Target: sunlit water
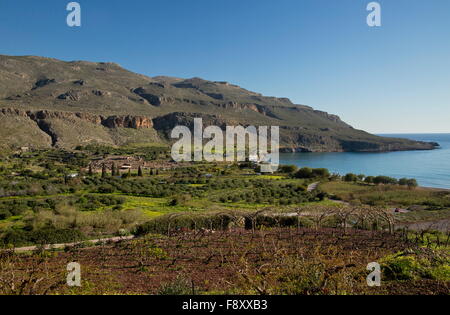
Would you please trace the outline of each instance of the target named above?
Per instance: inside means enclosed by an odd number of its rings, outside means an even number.
[[[302,167],[327,168],[332,172],[341,174],[352,173],[370,175],[384,175],[399,178],[405,177],[410,178],[416,178],[421,186],[429,187],[446,188],[450,189],[450,134],[391,134],[383,136],[414,139],[422,141],[437,142],[441,145],[440,149],[428,151],[413,151],[378,153],[355,153],[351,152],[337,153],[285,153],[280,156],[281,164],[292,164]]]

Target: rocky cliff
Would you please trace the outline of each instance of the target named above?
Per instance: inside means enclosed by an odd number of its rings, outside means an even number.
[[[120,145],[131,143],[143,143],[168,142],[169,131],[175,126],[182,124],[191,126],[194,117],[203,117],[205,125],[212,124],[221,126],[230,125],[280,126],[281,146],[284,151],[310,151],[314,152],[337,151],[381,151],[434,149],[436,144],[379,137],[352,128],[337,116],[302,105],[293,104],[289,99],[264,96],[229,83],[208,81],[199,78],[185,79],[166,77],[148,77],[128,71],[113,63],[77,61],[68,62],[47,58],[29,56],[25,57],[0,56],[0,129],[3,136],[0,143],[12,146],[25,145],[41,147],[57,146],[71,148],[80,144],[97,143]]]

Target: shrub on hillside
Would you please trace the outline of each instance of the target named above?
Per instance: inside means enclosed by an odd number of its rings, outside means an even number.
[[[391,177],[385,176],[378,176],[374,178],[374,183],[378,185],[380,184],[384,184],[386,185],[390,184],[394,185],[398,184],[398,183],[397,179]]]
[[[281,165],[279,168],[279,172],[283,173],[292,174],[298,171],[298,167],[294,165]]]
[[[358,181],[358,177],[357,175],[352,173],[349,173],[344,176],[344,181],[349,182],[354,182]]]
[[[296,178],[304,179],[308,178],[312,178],[313,176],[313,172],[312,168],[306,167],[304,167],[300,169],[295,175]]]
[[[23,246],[33,244],[53,244],[68,243],[72,242],[81,241],[85,239],[84,235],[80,231],[73,229],[58,229],[50,226],[39,229],[30,231],[22,230],[10,230],[4,235],[0,241],[0,243],[3,247],[9,245],[19,246]]]
[[[317,169],[313,169],[312,172],[313,177],[326,178],[330,177],[331,174],[330,173],[328,169],[324,168],[315,168]]]

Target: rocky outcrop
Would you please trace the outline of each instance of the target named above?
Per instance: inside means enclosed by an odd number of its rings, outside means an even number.
[[[41,79],[36,82],[34,88],[33,86],[33,90],[46,86],[53,83],[56,83],[56,80],[54,79],[49,79],[45,78],[47,79]]]
[[[104,117],[104,116],[86,113],[81,113],[61,112],[44,110],[38,111],[26,111],[18,109],[8,108],[0,109],[0,114],[8,116],[16,116],[27,117],[34,121],[38,122],[53,119],[57,119],[69,121],[74,121],[78,119],[98,125],[102,125],[108,128],[128,128],[137,129],[152,128],[153,126],[152,118],[141,116],[114,116]]]
[[[103,120],[102,123],[105,126],[109,128],[131,128],[136,129],[149,128],[153,128],[153,123],[151,119],[147,117],[137,116],[112,116]]]
[[[154,106],[161,106],[161,105],[163,101],[162,97],[152,94],[148,92],[142,87],[132,90],[132,92],[138,95],[142,98],[144,99],[150,104]]]
[[[28,117],[35,121],[40,120],[57,119],[75,121],[73,120],[79,119],[95,124],[101,124],[104,119],[102,116],[86,113],[81,113],[59,112],[50,111],[44,110],[39,111],[27,111],[26,114]]]
[[[241,110],[249,110],[272,118],[279,119],[268,106],[261,105],[254,103],[240,103],[229,101],[231,102],[225,103],[211,103],[216,106],[224,109]]]
[[[185,126],[192,130],[194,125],[194,118],[202,118],[203,126],[205,127],[213,125],[225,129],[227,124],[232,125],[234,123],[230,121],[226,121],[215,115],[200,114],[192,113],[175,112],[170,114],[159,117],[153,119],[153,126],[156,130],[164,133],[168,137],[169,137],[171,130],[177,126]],[[234,125],[238,125],[235,121]]]
[[[331,136],[320,136],[300,135],[297,140],[293,141],[293,143],[285,142],[283,146],[279,149],[283,153],[316,152],[369,152],[367,153],[384,152],[404,151],[413,150],[432,150],[437,148],[440,144],[415,141],[406,141],[395,143],[396,142],[388,143],[380,143],[375,141],[365,140],[367,141],[361,140],[360,141],[354,140],[343,140],[337,139]]]
[[[87,91],[83,91],[71,90],[69,91],[64,93],[57,96],[57,99],[62,100],[79,101],[85,97],[89,96],[89,94],[91,94],[99,97],[110,96],[112,95],[112,93],[108,91],[98,90],[93,90],[89,92]]]
[[[152,119],[144,116],[124,115],[105,116],[86,113],[78,113],[42,110],[36,111],[27,111],[11,108],[0,109],[0,115],[30,119],[44,132],[51,137],[53,145],[59,141],[58,132],[51,128],[52,122],[57,121],[61,123],[74,126],[82,122],[112,129],[123,128],[155,130],[163,134],[166,139],[170,139],[170,133],[175,126],[185,126],[193,130],[193,123],[195,118],[202,118],[204,127],[215,125],[225,130],[227,125],[232,126],[241,125],[241,123],[218,115],[214,115],[194,113],[175,112]],[[321,133],[309,133],[307,128],[280,126],[281,152],[342,152],[346,151],[367,152],[376,152],[410,150],[429,150],[434,149],[439,145],[435,143],[409,141],[402,139],[394,139],[387,143],[382,143],[376,140],[348,140],[336,138],[331,129],[327,128],[320,129]],[[327,119],[338,120],[338,116],[323,114]],[[254,106],[252,110],[262,110]]]
[[[87,96],[87,92],[77,91],[72,90],[65,93],[61,94],[56,98],[60,100],[61,100],[80,101],[83,97]]]
[[[10,108],[3,108],[1,109],[0,110],[0,114],[7,116],[18,116],[27,117],[27,112],[22,110]]]

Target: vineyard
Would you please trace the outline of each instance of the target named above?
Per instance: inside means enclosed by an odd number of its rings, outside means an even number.
[[[127,152],[123,151],[107,154],[101,149],[83,152],[37,151],[6,156],[0,166],[0,294],[146,294],[169,295],[211,294],[311,295],[381,294],[449,294],[450,271],[448,222],[450,207],[448,190],[436,191],[396,184],[373,183],[362,180],[364,176],[340,177],[323,169],[298,169],[294,166],[282,166],[277,174],[262,175],[249,163],[236,164],[196,163],[166,169],[167,160],[154,160],[151,168],[140,168],[117,174],[117,167],[97,169],[105,159],[115,161]],[[66,282],[68,263],[77,262],[81,267],[81,287],[69,287]],[[378,262],[382,269],[382,286],[374,287],[367,286],[368,264]],[[138,160],[155,159],[160,153],[152,150],[133,154]]]
[[[449,294],[448,269],[449,256],[437,246],[425,248],[397,234],[369,231],[319,228],[274,228],[254,230],[236,229],[220,231],[199,230],[187,232],[179,231],[167,236],[150,234],[139,239],[90,247],[79,246],[51,252],[38,251],[20,256],[11,252],[3,252],[0,259],[0,294],[113,294],[117,293],[134,294],[370,294]],[[81,264],[84,284],[82,288],[70,288],[65,285],[65,266],[74,260]],[[381,287],[371,288],[366,285],[366,278],[368,273],[365,269],[369,262],[379,262],[383,267],[385,276]]]

